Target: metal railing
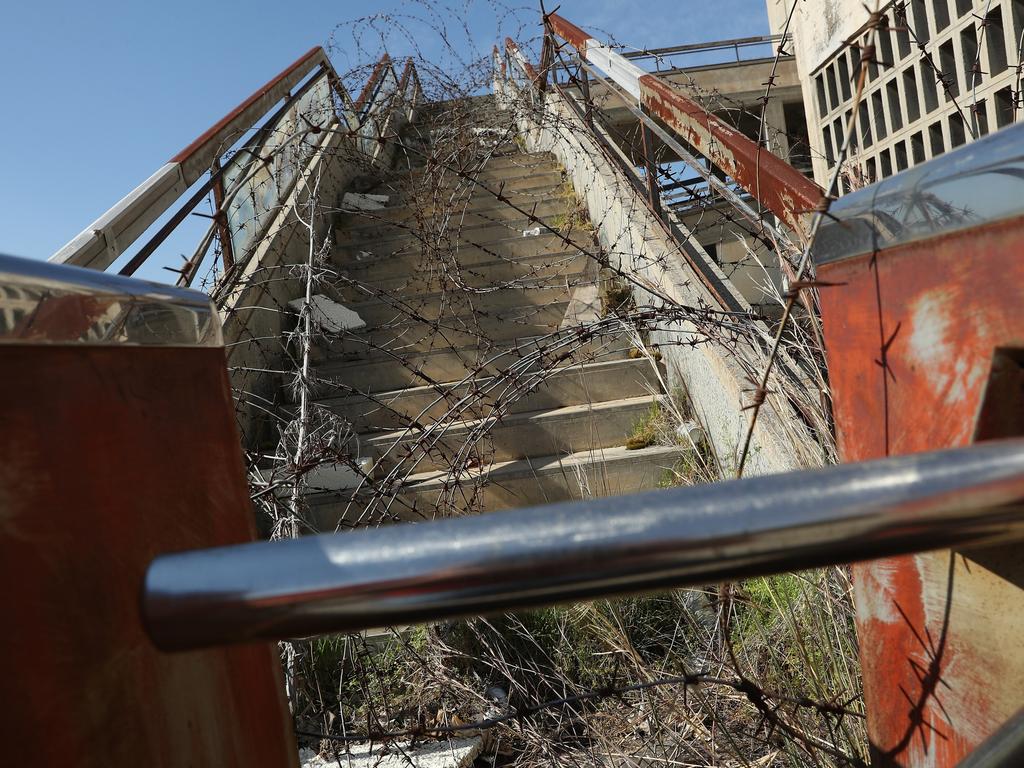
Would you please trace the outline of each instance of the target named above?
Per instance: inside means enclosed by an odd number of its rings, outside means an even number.
[[[295,183],[332,133],[338,130],[355,138],[357,148],[370,164],[378,161],[385,139],[397,121],[409,119],[423,94],[411,58],[407,62],[399,79],[387,53],[379,60],[357,101],[353,102],[322,47],[315,47],[287,67],[175,156],[51,257],[49,261],[106,271],[195,184],[199,186],[119,270],[120,275],[132,276],[208,195],[213,195],[212,223],[190,258],[179,268],[164,267],[178,273],[178,286],[190,286],[216,240],[220,245],[224,276],[245,260],[283,206]]]
[[[648,154],[645,158],[643,174],[639,171],[599,116],[599,110],[595,109],[589,93],[589,78],[577,78],[582,99],[571,98],[567,87],[553,80],[549,87],[561,95],[563,102],[588,128],[598,148],[613,166],[619,169],[670,237],[679,245],[680,253],[709,292],[729,311],[744,312],[745,307],[711,267],[709,259],[694,253],[694,242],[681,228],[675,215],[663,205],[663,190],[658,187],[653,160]],[[516,43],[507,38],[503,58],[495,51],[495,72],[503,97],[509,104],[518,99],[536,108],[543,93],[538,87],[545,80],[524,56]],[[656,135],[679,152],[681,157],[690,157],[696,171],[701,174],[707,184],[760,228],[771,228],[771,224],[755,212],[706,166],[695,159],[640,108],[631,106],[628,94],[621,94],[627,109],[639,119],[644,132],[643,146],[648,149],[652,144],[651,134]],[[618,86],[589,64],[580,61],[580,66],[598,82],[614,91]],[[554,67],[550,66],[545,74],[552,74]],[[503,77],[497,77],[499,67]]]
[[[575,49],[580,63],[591,72],[596,68],[626,93],[633,104],[647,119],[641,121],[650,126],[656,117],[678,137],[727,175],[801,237],[806,234],[810,214],[821,204],[823,192],[812,180],[710,112],[707,108],[684,95],[660,75],[646,72],[627,58],[557,14],[549,14],[546,18],[549,33],[545,39],[559,38]],[[551,50],[555,45],[546,42],[544,50]]]
[[[950,547],[1024,539],[1024,518],[1017,503],[1024,499],[1024,439],[979,444],[965,448],[684,488],[536,507],[425,523],[400,525],[285,541],[257,543],[161,556],[147,570],[142,607],[149,634],[158,647],[175,650],[373,628],[724,580]]]

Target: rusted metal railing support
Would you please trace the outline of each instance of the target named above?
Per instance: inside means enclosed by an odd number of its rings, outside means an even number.
[[[688,98],[658,76],[645,72],[626,58],[554,12],[544,18],[553,33],[576,48],[581,58],[599,68],[624,89],[650,114],[659,119],[729,176],[802,238],[808,234],[811,214],[819,205],[823,195],[821,188],[784,160],[758,147],[756,143],[709,112],[707,108]]]
[[[641,123],[641,134],[644,159],[646,184],[649,204],[651,208],[659,217],[663,216],[657,176],[657,168],[654,157],[653,146],[653,136],[649,127]]]
[[[214,215],[221,247],[221,257],[223,269],[225,273],[232,269],[234,265],[233,245],[224,207],[225,194],[222,175],[219,174],[220,166],[219,160],[215,159],[212,169],[214,179],[212,192],[214,204]]]
[[[587,73],[584,69],[581,63],[579,81],[581,93],[584,101],[584,122],[592,132],[594,128],[593,113],[593,104],[590,91],[589,78]]]
[[[596,499],[420,523],[166,555],[153,561],[145,580],[141,606],[150,636],[161,649],[182,649],[402,624],[743,577],[959,545],[1017,539],[1024,535],[1024,520],[1015,504],[1024,498],[1024,440],[1009,440],[953,450],[613,498]]]
[[[542,105],[547,88],[548,79],[552,76],[551,69],[553,58],[553,40],[550,32],[545,32],[543,39],[540,63],[539,80],[537,83],[537,88],[539,96],[539,101]]]

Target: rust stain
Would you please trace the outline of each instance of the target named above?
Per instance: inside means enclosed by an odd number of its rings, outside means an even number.
[[[844,462],[965,445],[969,443],[996,347],[1024,347],[1024,260],[1018,258],[1024,238],[1024,221],[1019,218],[822,266],[818,278],[842,285],[821,291],[822,315],[840,452]],[[1019,616],[1024,616],[1024,578],[1007,570],[996,572],[946,552],[881,560],[854,567],[858,628],[874,764],[950,768],[1024,704],[1024,657]]]
[[[550,13],[546,18],[551,27],[552,31],[557,35],[570,43],[576,48],[582,57],[586,58],[586,41],[592,37],[577,26],[555,13]]]

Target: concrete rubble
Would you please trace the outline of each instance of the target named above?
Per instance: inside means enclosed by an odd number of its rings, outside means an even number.
[[[365,327],[366,323],[357,313],[323,295],[317,294],[311,298],[312,310],[311,308],[313,322],[321,331],[332,334],[338,334],[345,330],[357,330]],[[304,297],[288,302],[288,307],[296,312],[300,312],[305,302]]]

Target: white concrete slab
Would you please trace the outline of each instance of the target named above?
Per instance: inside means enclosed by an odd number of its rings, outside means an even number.
[[[337,334],[344,330],[357,330],[365,327],[366,323],[357,313],[338,303],[326,296],[317,294],[311,297],[311,305],[312,319],[315,325],[324,332]],[[289,308],[300,313],[306,299],[300,298],[288,303]]]

